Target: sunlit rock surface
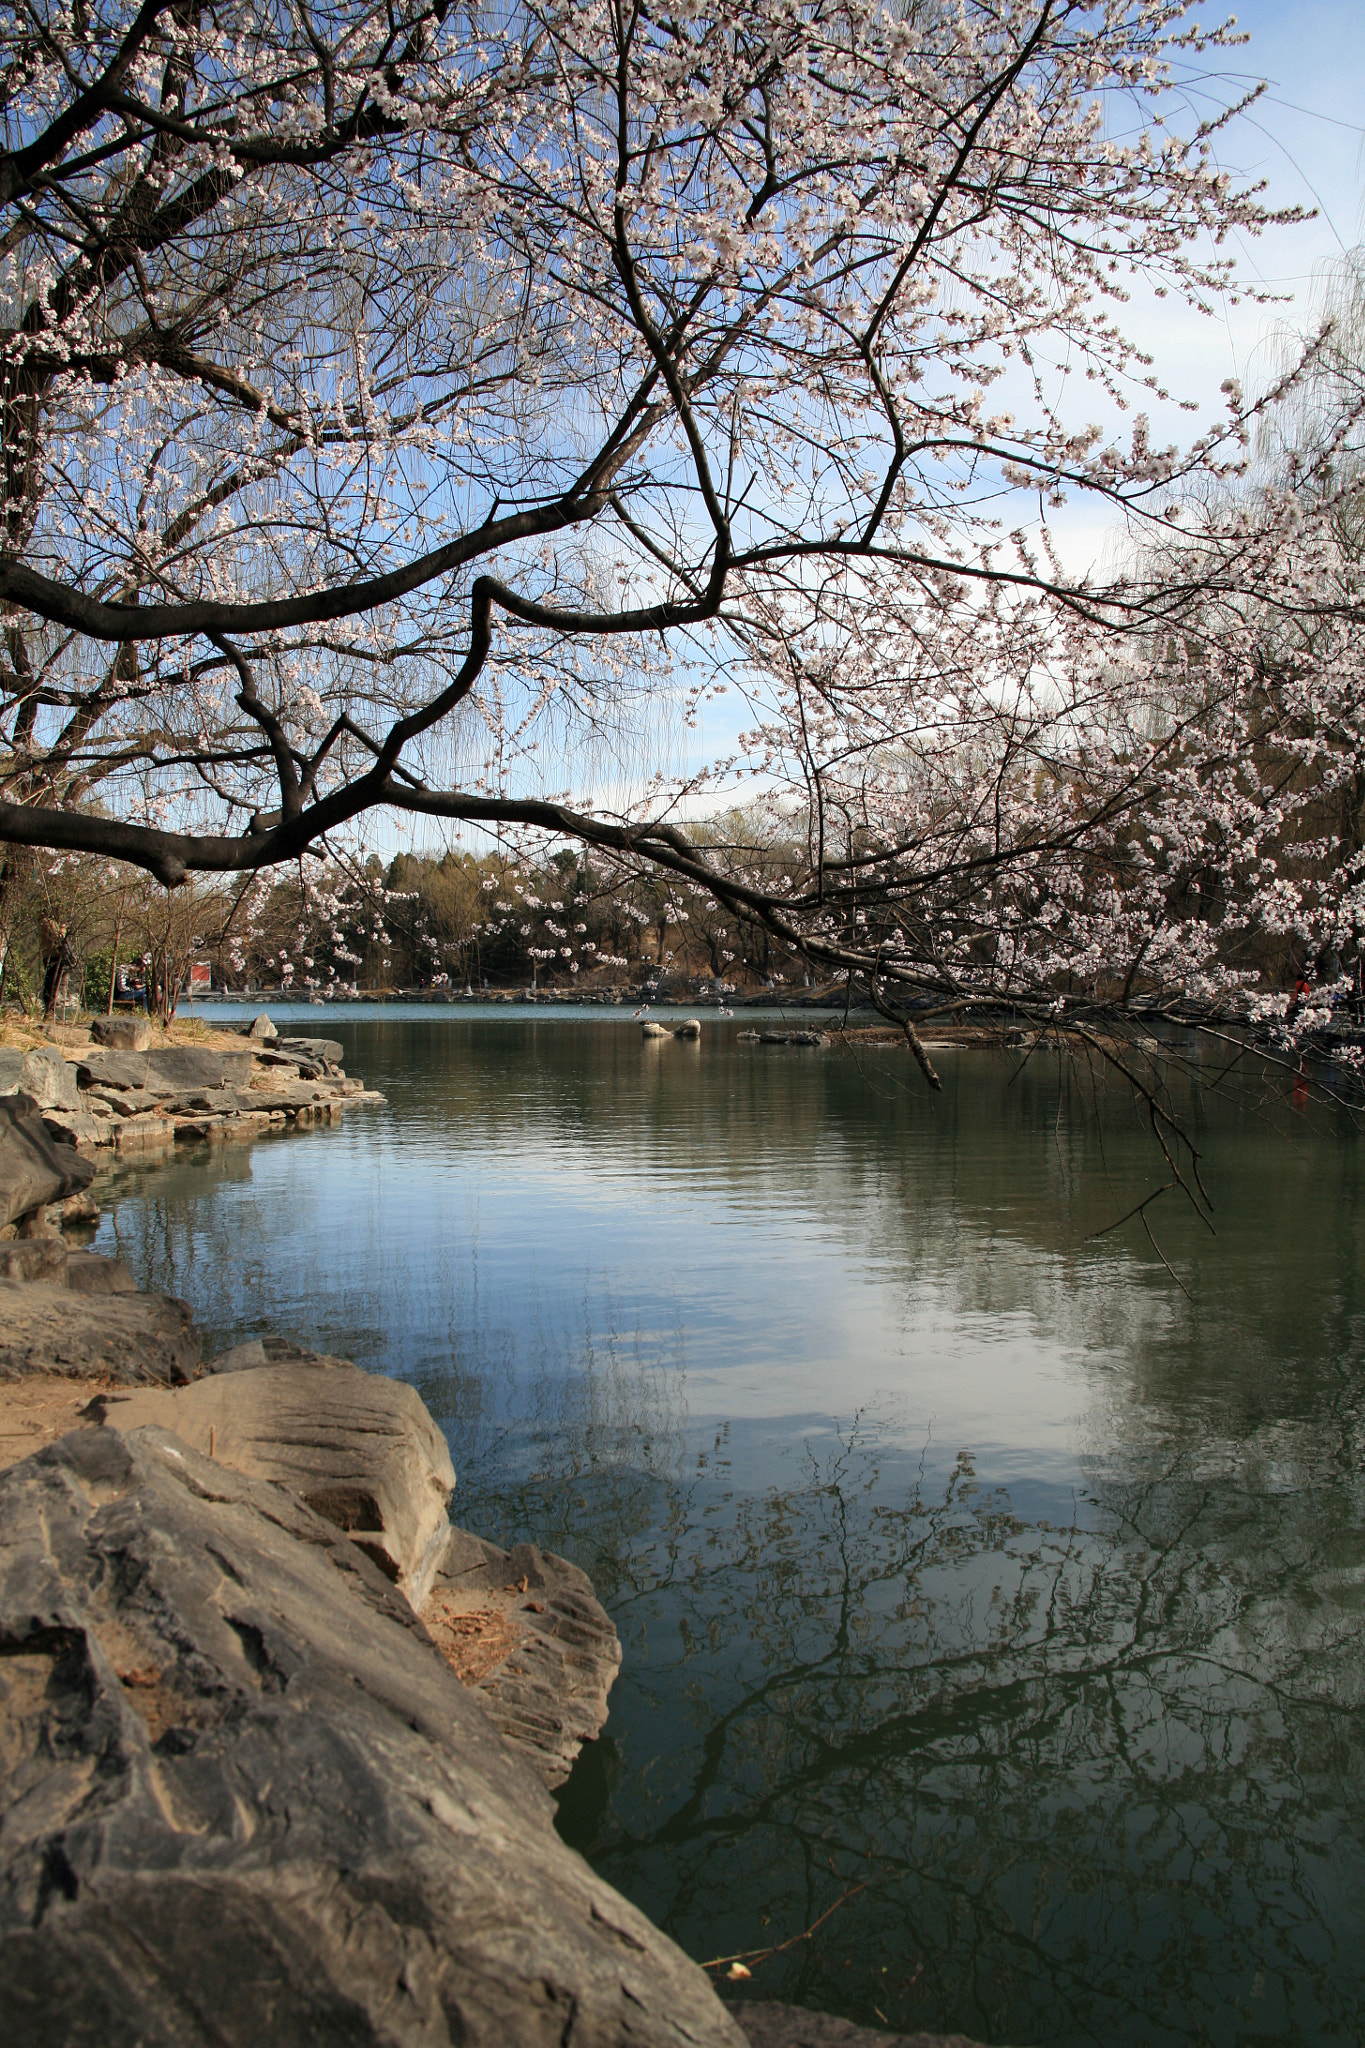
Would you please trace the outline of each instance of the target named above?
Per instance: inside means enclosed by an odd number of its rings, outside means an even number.
[[[356,1545],[280,1487],[231,1472],[154,1428],[123,1435],[107,1427],[74,1432],[0,1478],[0,1999],[8,2044],[159,2048],[299,2043],[628,2048],[743,2048],[743,2036],[701,1971],[557,1838],[550,1799],[457,1679],[401,1596]]]

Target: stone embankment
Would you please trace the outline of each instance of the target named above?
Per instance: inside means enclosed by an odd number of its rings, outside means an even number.
[[[505,1551],[449,1521],[455,1478],[445,1440],[413,1388],[270,1337],[208,1359],[185,1305],[138,1293],[119,1262],[70,1247],[54,1218],[83,1216],[95,1163],[58,1138],[31,1097],[0,1098],[0,1210],[5,1216],[0,1418],[15,1404],[28,1421],[5,1435],[0,1489],[0,2003],[11,2048],[292,2048],[323,2043],[369,2048],[745,2048],[891,2048],[891,2037],[864,2035],[786,2007],[723,2005],[705,1974],[555,1833],[550,1792],[602,1726],[621,1647],[583,1572],[530,1544]]]
[[[251,1139],[277,1126],[339,1121],[346,1107],[383,1100],[344,1072],[341,1042],[317,1037],[281,1037],[265,1016],[244,1034],[225,1030],[202,1032],[192,1042],[174,1042],[142,1020],[96,1018],[89,1028],[59,1026],[60,1044],[0,1048],[0,1097],[21,1091],[36,1100],[49,1127],[86,1152],[109,1146],[120,1152],[165,1148],[179,1142]]]

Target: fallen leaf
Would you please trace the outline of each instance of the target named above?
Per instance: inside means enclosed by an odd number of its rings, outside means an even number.
[[[740,1962],[733,1962],[726,1973],[728,1979],[737,1981],[750,1979],[752,1975],[751,1970]]]

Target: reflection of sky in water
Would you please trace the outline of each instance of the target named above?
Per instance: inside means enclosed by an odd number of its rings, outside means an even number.
[[[592,1569],[626,1644],[608,1737],[570,1790],[564,1825],[609,1876],[703,1957],[798,1933],[848,1885],[875,1876],[812,1940],[765,1968],[760,1988],[857,2014],[1017,2041],[1339,2041],[1363,2035],[1359,1621],[1365,1600],[1358,1141],[1346,1126],[1313,1132],[1234,1105],[1186,1105],[1210,1160],[1218,1237],[1165,1196],[1150,1214],[1169,1274],[1136,1228],[1086,1243],[1160,1178],[1150,1144],[1122,1098],[1060,1084],[1055,1065],[944,1055],[945,1097],[931,1100],[896,1056],[767,1051],[708,1024],[701,1048],[648,1045],[611,1023],[342,1022],[325,1018],[390,1104],[331,1129],[126,1174],[100,1233],[146,1277],[174,1287],[222,1337],[271,1326],[414,1379],[452,1436],[465,1517],[493,1536],[531,1535]]]

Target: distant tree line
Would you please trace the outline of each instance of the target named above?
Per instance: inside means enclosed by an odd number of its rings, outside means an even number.
[[[466,851],[369,857],[358,863],[313,862],[293,873],[274,871],[235,885],[194,883],[172,891],[135,869],[86,855],[11,854],[0,939],[0,996],[29,1010],[105,1009],[130,996],[167,1018],[176,1011],[192,967],[208,968],[215,988],[279,990],[301,996],[398,990],[625,985],[710,980],[723,989],[810,979],[797,951],[776,941],[764,922],[725,912],[706,891],[649,870],[606,864],[577,848],[560,847],[536,861]],[[738,845],[779,884],[802,860],[799,836],[755,811],[735,811],[697,830],[700,839]]]

